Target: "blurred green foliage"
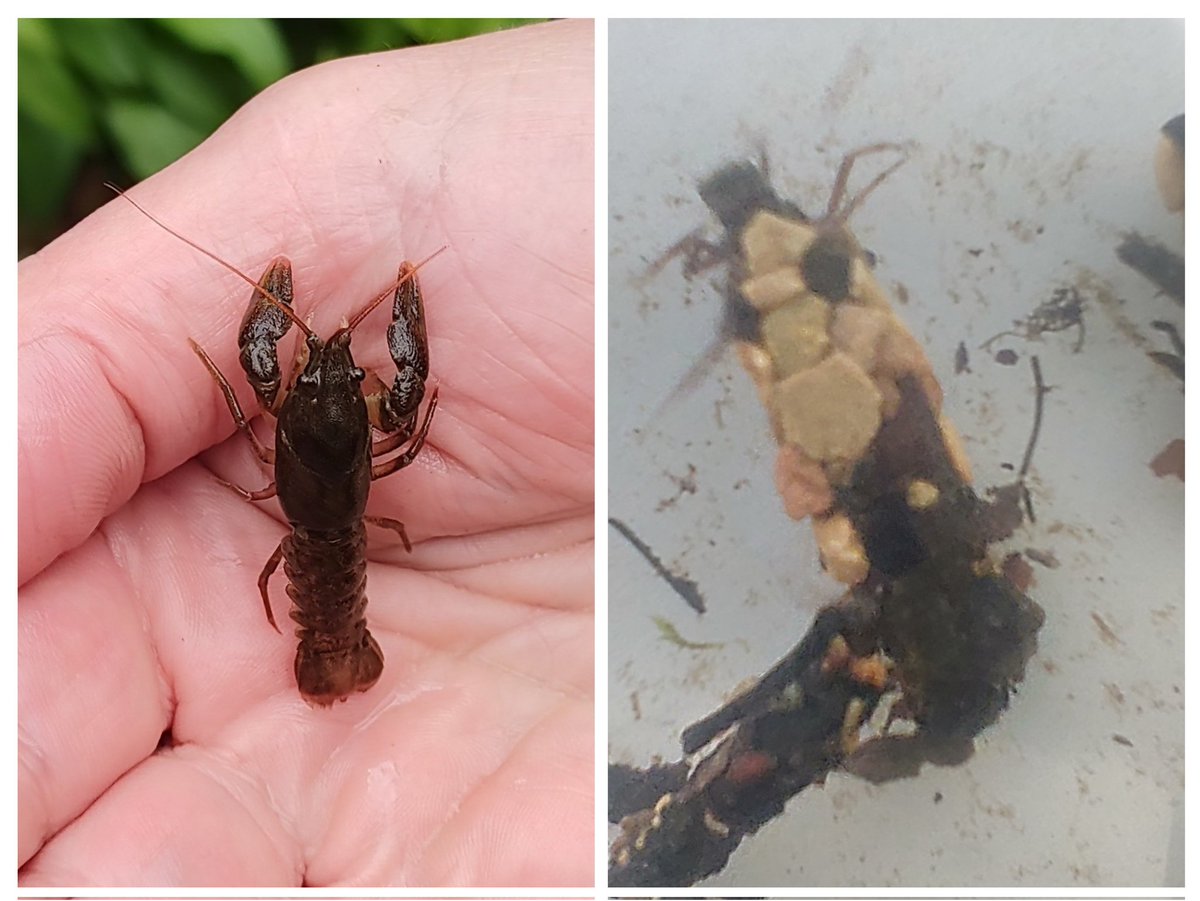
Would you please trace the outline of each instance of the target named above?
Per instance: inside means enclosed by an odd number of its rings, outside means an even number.
[[[19,256],[34,251],[112,197],[102,186],[106,179],[126,186],[149,176],[192,149],[257,92],[291,72],[333,58],[461,38],[535,21],[522,19],[441,19],[293,20],[245,19],[22,19],[18,21],[18,190]]]

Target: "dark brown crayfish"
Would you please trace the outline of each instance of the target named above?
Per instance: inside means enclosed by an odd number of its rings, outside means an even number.
[[[282,256],[272,261],[257,284],[225,262],[162,224],[130,199],[151,220],[255,286],[238,337],[241,365],[263,408],[277,417],[275,447],[267,448],[255,436],[227,379],[197,342],[189,342],[222,391],[236,425],[264,463],[274,466],[274,482],[257,492],[223,482],[246,500],[261,501],[277,495],[291,528],[265,565],[257,580],[268,620],[278,632],[267,591],[269,578],[283,560],[298,640],[294,672],[301,695],[311,704],[325,706],[372,687],[381,676],[384,655],[365,622],[366,522],[393,529],[412,550],[402,522],[364,515],[370,483],[412,463],[422,449],[438,402],[435,388],[418,427],[418,413],[430,367],[422,298],[415,274],[422,264],[401,263],[397,281],[323,341],[292,310],[293,291],[291,262]],[[387,330],[387,345],[399,372],[391,388],[355,364],[350,347],[352,333],[367,315],[394,290],[392,321]],[[295,324],[306,336],[286,382],[282,379],[276,345]],[[406,444],[396,457],[374,462]],[[372,427],[384,435],[373,442]]]

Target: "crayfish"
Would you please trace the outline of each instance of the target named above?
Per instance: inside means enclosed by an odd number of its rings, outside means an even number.
[[[274,448],[267,448],[255,435],[226,377],[196,341],[189,342],[220,388],[237,428],[247,437],[258,459],[274,468],[274,480],[265,488],[254,491],[220,480],[247,501],[261,501],[277,496],[292,531],[281,540],[260,573],[258,585],[269,623],[278,631],[268,593],[268,580],[283,561],[298,641],[294,670],[300,694],[311,704],[324,707],[375,685],[383,670],[383,654],[365,621],[366,522],[395,530],[409,552],[412,546],[400,521],[365,514],[370,483],[412,464],[423,447],[437,403],[436,387],[418,424],[418,415],[430,367],[422,297],[415,274],[422,264],[401,263],[397,280],[323,341],[293,310],[292,263],[285,257],[275,257],[257,283],[218,257],[167,227],[127,197],[134,206],[173,235],[224,266],[255,287],[238,335],[241,365],[263,408],[277,419]],[[353,330],[393,291],[392,321],[387,330],[387,346],[399,373],[390,387],[355,364],[350,347]],[[278,362],[277,345],[295,325],[305,336],[286,382]],[[395,457],[376,461],[407,444]],[[372,428],[384,436],[373,441]]]

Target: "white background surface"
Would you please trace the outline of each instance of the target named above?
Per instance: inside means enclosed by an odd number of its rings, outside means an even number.
[[[642,283],[647,262],[709,217],[694,184],[724,162],[769,150],[776,187],[813,214],[821,211],[843,153],[875,141],[916,141],[919,149],[856,213],[851,227],[879,259],[876,275],[891,297],[908,290],[899,313],[925,347],[946,390],[946,409],[964,436],[980,488],[1012,480],[1001,464],[1019,465],[1031,427],[1034,395],[1028,357],[1036,352],[1051,386],[1031,484],[1038,519],[1009,543],[1055,554],[1058,569],[1039,567],[1030,593],[1047,611],[1040,650],[1008,712],[979,739],[975,756],[959,768],[925,767],[919,777],[875,787],[841,773],[792,800],[786,813],[746,841],[710,886],[797,885],[1179,885],[1183,877],[1183,483],[1154,475],[1148,464],[1172,439],[1184,437],[1181,385],[1144,352],[1170,349],[1149,321],[1183,322],[1183,310],[1118,261],[1113,252],[1123,232],[1134,229],[1182,252],[1182,221],[1161,209],[1150,165],[1159,127],[1183,108],[1183,25],[1176,22],[635,22],[610,26],[610,513],[630,523],[667,563],[699,582],[710,607],[703,617],[692,612],[617,533],[610,532],[610,759],[643,766],[655,755],[677,760],[679,730],[713,709],[741,680],[761,672],[804,634],[814,609],[839,597],[840,587],[820,572],[810,529],[785,517],[771,481],[775,449],[752,387],[730,352],[695,392],[658,409],[715,333],[721,300],[709,277],[685,283],[677,265]],[[1087,297],[1084,349],[1074,355],[1075,331],[996,343],[1021,355],[1017,366],[1000,366],[978,346],[1069,284]],[[691,651],[662,640],[651,616],[665,617],[691,642],[723,642],[721,648]],[[955,349],[964,340],[972,371],[954,374]],[[681,493],[674,479],[694,468],[695,493]],[[1122,317],[1150,343],[1141,347],[1118,325]]]

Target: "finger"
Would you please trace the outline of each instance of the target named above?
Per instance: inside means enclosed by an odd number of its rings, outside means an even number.
[[[153,752],[171,716],[169,690],[160,670],[152,642],[145,628],[145,614],[123,571],[98,535],[54,567],[22,588],[18,608],[18,797],[18,862],[23,863],[54,833],[78,815],[123,773]]]
[[[303,880],[301,852],[281,824],[262,783],[246,779],[228,760],[199,749],[187,748],[150,758],[120,781],[81,818],[57,835],[18,875],[23,886],[138,886],[299,886]]]
[[[65,554],[19,590],[19,860],[25,861],[50,837],[83,812],[121,776],[152,753],[168,727],[179,741],[201,740],[267,696],[295,691],[289,662],[295,645],[278,639],[265,620],[254,580],[280,534],[280,527],[215,483],[203,468],[194,463],[142,489],[84,545]]]

